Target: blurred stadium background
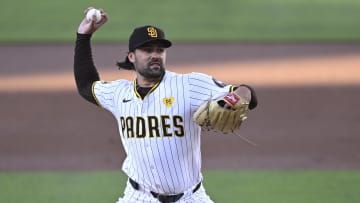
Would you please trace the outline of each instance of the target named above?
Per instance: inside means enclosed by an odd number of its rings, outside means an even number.
[[[223,136],[205,132],[202,148],[205,185],[212,198],[217,202],[341,202],[354,203],[360,201],[360,196],[357,191],[360,186],[360,126],[360,111],[357,107],[360,101],[360,2],[356,0],[255,0],[143,1],[138,0],[48,1],[41,0],[19,1],[2,0],[0,10],[0,99],[0,202],[114,202],[122,193],[126,177],[119,171],[124,155],[114,121],[110,114],[87,103],[76,94],[72,73],[73,47],[77,27],[83,16],[82,11],[89,6],[106,9],[110,17],[109,22],[93,36],[93,49],[95,62],[103,79],[134,78],[133,73],[116,70],[115,61],[124,57],[127,50],[127,38],[135,26],[146,24],[153,24],[163,28],[175,45],[168,51],[168,69],[178,72],[203,72],[229,83],[248,83],[257,89],[260,104],[241,131],[241,135],[258,144],[253,146],[234,136]]]

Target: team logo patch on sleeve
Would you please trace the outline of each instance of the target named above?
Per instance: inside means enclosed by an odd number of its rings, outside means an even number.
[[[228,84],[225,83],[214,78],[212,78],[213,81],[217,86],[222,88],[228,85]]]
[[[168,98],[163,98],[163,102],[167,108],[169,108],[174,104],[175,98],[173,97],[166,97]]]

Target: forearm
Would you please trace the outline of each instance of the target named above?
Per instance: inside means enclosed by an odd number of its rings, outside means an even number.
[[[91,47],[90,43],[91,35],[89,34],[77,34],[76,45],[75,43],[74,66],[74,73],[77,89],[80,95],[88,101],[92,103],[97,104],[95,99],[92,93],[92,86],[93,82],[100,80],[98,73],[95,66],[92,58]]]

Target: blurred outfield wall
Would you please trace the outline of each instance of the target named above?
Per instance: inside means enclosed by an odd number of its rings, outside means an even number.
[[[174,0],[170,1],[160,0],[147,1],[143,0],[88,0],[76,1],[66,0],[58,1],[38,0],[20,1],[2,0],[0,8],[0,43],[9,42],[72,42],[78,25],[82,17],[82,11],[90,5],[99,8],[104,8],[110,16],[110,21],[96,36],[97,41],[122,41],[126,40],[133,28],[138,25],[149,24],[157,25],[165,29],[167,34],[171,39],[179,41],[360,41],[360,0],[226,0],[222,1],[214,0]]]

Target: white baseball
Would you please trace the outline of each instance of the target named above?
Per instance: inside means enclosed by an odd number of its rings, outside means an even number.
[[[89,21],[92,21],[93,17],[94,14],[96,17],[96,18],[95,22],[98,23],[101,21],[101,14],[100,10],[93,8],[89,10],[86,15],[86,19]]]

